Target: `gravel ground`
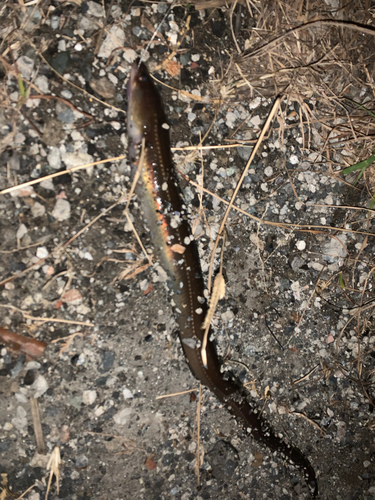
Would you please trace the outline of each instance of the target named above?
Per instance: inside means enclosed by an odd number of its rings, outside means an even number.
[[[59,493],[53,480],[49,499],[273,499],[310,498],[302,473],[252,440],[209,391],[202,390],[199,445],[201,461],[199,480],[196,473],[198,384],[188,369],[178,339],[164,271],[157,262],[147,266],[124,209],[131,182],[127,158],[125,89],[131,61],[147,47],[154,26],[161,21],[169,6],[163,3],[104,2],[58,2],[47,0],[25,6],[7,1],[0,9],[1,58],[0,67],[0,190],[32,180],[39,182],[0,196],[1,357],[0,364],[0,468],[4,498],[16,498],[33,485],[24,498],[35,500],[45,498],[48,479],[47,463],[52,450],[58,445],[61,456]],[[373,225],[366,212],[350,211],[348,205],[361,207],[368,199],[368,192],[348,186],[326,165],[320,138],[314,134],[311,149],[306,148],[299,124],[299,104],[282,99],[282,120],[275,120],[272,131],[259,150],[241,188],[229,220],[223,261],[227,295],[219,304],[214,321],[219,352],[244,383],[274,429],[306,453],[317,472],[321,499],[375,499],[375,446],[372,427],[373,344],[372,308],[353,316],[355,307],[372,299],[373,243]],[[220,90],[220,79],[234,49],[229,11],[174,8],[159,29],[165,44],[156,40],[143,55],[151,72],[174,89],[160,86],[171,128],[171,138],[185,200],[189,204],[205,277],[220,222],[252,150],[247,146],[227,148],[225,139],[256,140],[274,101],[258,96],[212,102]],[[153,250],[137,199],[130,204],[130,218],[149,254]],[[28,348],[6,341],[5,329],[40,341],[38,358]],[[38,451],[30,404],[36,398],[47,453]],[[205,145],[224,145],[189,158],[182,147],[196,145],[212,124]],[[171,58],[166,72],[157,68],[181,39],[176,57],[181,71]],[[243,8],[239,41],[254,21]],[[201,183],[204,166],[204,195],[185,179]],[[313,110],[319,110],[320,102],[313,97],[304,101]],[[68,169],[103,160],[97,166],[74,170]],[[156,397],[196,389],[167,399]],[[192,19],[183,39],[188,13]],[[220,262],[219,252],[214,263],[216,270]],[[300,225],[315,226],[302,232]],[[40,181],[43,176],[62,174]]]

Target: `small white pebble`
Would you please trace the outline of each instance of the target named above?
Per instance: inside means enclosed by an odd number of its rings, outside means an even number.
[[[82,398],[83,403],[89,405],[93,404],[95,401],[97,397],[97,395],[95,391],[93,390],[86,390],[88,391],[83,391]]]
[[[37,249],[36,256],[40,259],[47,257],[49,254],[49,253],[46,247],[38,247]]]
[[[302,240],[298,240],[296,244],[298,250],[302,251],[303,250],[306,248],[306,242]]]
[[[289,162],[294,165],[294,164],[298,164],[299,162],[298,157],[295,155],[291,155],[290,159],[289,157]]]
[[[129,389],[125,388],[124,390],[123,388],[123,396],[125,400],[128,399],[132,399],[134,397],[132,393]]]

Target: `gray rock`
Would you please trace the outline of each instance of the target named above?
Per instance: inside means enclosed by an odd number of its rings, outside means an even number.
[[[69,219],[71,210],[70,205],[70,203],[66,200],[62,199],[58,199],[52,212],[52,216],[57,220],[59,221],[63,221]]]
[[[26,138],[24,134],[20,133],[17,133],[14,140],[14,144],[17,146],[21,145],[25,142]]]
[[[115,353],[111,351],[105,351],[101,353],[102,359],[101,365],[99,367],[99,371],[102,373],[108,372],[112,367],[114,362],[115,357]]]
[[[248,147],[237,147],[237,152],[241,159],[245,160],[243,161],[248,161],[250,157],[252,152],[252,148]]]
[[[22,239],[22,238],[28,231],[27,227],[23,224],[21,224],[18,229],[16,235],[17,239]]]
[[[51,168],[58,170],[61,168],[61,158],[60,151],[58,147],[52,147],[49,152],[47,156],[48,163]]]
[[[16,412],[16,417],[13,418],[11,422],[16,429],[22,432],[27,426],[27,413],[25,409],[21,406],[18,406]]]
[[[35,80],[35,85],[43,92],[41,93],[47,94],[49,91],[49,83],[47,77],[43,75],[39,75]]]
[[[60,16],[52,15],[51,17],[50,24],[52,29],[54,30],[58,29],[60,22]]]
[[[74,113],[72,109],[68,108],[66,108],[57,113],[57,117],[61,122],[65,123],[70,124],[74,123],[75,119]],[[58,107],[59,106],[56,106],[56,110]]]
[[[67,89],[66,89],[62,91],[61,94],[62,97],[69,100],[70,99],[74,96],[73,95],[71,91]]]
[[[99,17],[104,17],[105,13],[103,8],[102,5],[96,2],[90,0],[90,1],[87,2],[88,10],[88,14],[94,17],[101,18]]]
[[[49,387],[47,381],[44,376],[40,375],[39,375],[34,382],[30,387],[35,392],[33,396],[33,397],[37,399],[47,391]]]
[[[44,215],[46,211],[45,207],[41,204],[39,202],[35,202],[33,206],[31,208],[31,212],[34,218],[39,217],[40,217]]]
[[[301,272],[300,268],[306,263],[305,260],[298,256],[296,256],[291,263],[291,268],[292,266],[293,271],[297,272]]]
[[[34,60],[29,57],[25,56],[22,56],[17,59],[17,67],[22,76],[28,80],[32,79],[31,78],[34,67]]]
[[[130,415],[132,414],[133,409],[129,407],[122,410],[115,414],[113,418],[116,424],[120,425],[124,425],[128,423],[130,419]]]
[[[114,26],[110,29],[109,33],[103,42],[99,50],[98,55],[99,58],[108,58],[114,49],[118,48],[123,46],[125,42],[125,33],[119,26]]]
[[[324,255],[323,257],[327,262],[331,263],[336,262],[339,258],[343,258],[347,256],[347,253],[344,247],[345,247],[347,241],[347,237],[345,234],[341,234],[337,236],[336,235],[336,239],[330,238],[323,248]]]

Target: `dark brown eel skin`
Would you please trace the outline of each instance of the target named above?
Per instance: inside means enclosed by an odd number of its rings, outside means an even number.
[[[209,388],[228,409],[232,414],[241,419],[251,436],[274,452],[281,453],[295,465],[303,470],[307,484],[312,494],[316,497],[318,490],[315,472],[307,458],[295,447],[287,444],[275,434],[261,417],[258,411],[247,399],[245,388],[231,375],[222,373],[220,361],[213,342],[209,341],[207,347],[207,369],[203,364],[200,350],[204,332],[202,326],[207,310],[207,303],[204,297],[204,284],[197,247],[192,235],[189,223],[187,207],[183,203],[175,169],[172,163],[168,125],[162,102],[145,65],[137,60],[132,66],[127,89],[128,99],[128,124],[129,158],[135,173],[142,142],[144,138],[144,157],[137,189],[137,194],[142,202],[157,255],[170,278],[173,296],[174,306],[178,321],[181,344],[193,375],[205,386]]]

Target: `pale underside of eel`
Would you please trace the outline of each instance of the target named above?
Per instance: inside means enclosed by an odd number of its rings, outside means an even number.
[[[207,365],[202,363],[201,348],[204,332],[202,327],[207,310],[207,303],[204,297],[204,284],[197,247],[191,232],[187,209],[183,202],[175,169],[172,162],[170,147],[169,128],[161,99],[145,65],[138,60],[133,63],[127,89],[128,99],[128,124],[129,158],[135,173],[142,141],[144,145],[144,153],[137,190],[151,233],[156,255],[169,275],[182,348],[194,376],[214,393],[230,412],[240,419],[254,439],[264,444],[271,450],[284,456],[303,471],[311,493],[316,497],[318,490],[315,472],[309,461],[298,448],[286,443],[276,435],[260,415],[256,407],[248,399],[245,389],[233,376],[222,373],[220,360],[213,342],[208,340],[207,349]]]

